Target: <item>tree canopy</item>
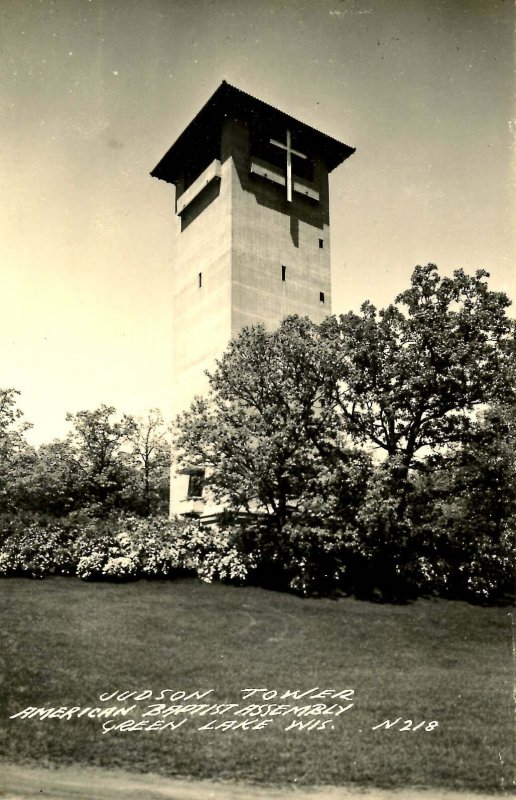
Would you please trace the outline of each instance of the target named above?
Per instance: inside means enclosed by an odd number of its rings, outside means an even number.
[[[327,318],[319,327],[305,318],[289,317],[272,333],[260,325],[244,329],[228,347],[210,376],[210,395],[199,399],[178,419],[175,442],[180,467],[206,467],[206,487],[217,500],[236,509],[260,508],[273,515],[281,526],[293,511],[306,503],[308,488],[329,486],[337,464],[350,466],[350,453],[365,466],[364,455],[356,447],[382,450],[390,463],[391,493],[402,495],[410,468],[423,465],[429,452],[463,441],[471,423],[473,410],[494,400],[509,401],[514,395],[514,324],[506,314],[510,302],[504,293],[488,290],[485,270],[470,276],[457,269],[451,277],[440,277],[434,264],[414,269],[410,288],[398,295],[393,304],[379,311],[367,301],[360,312]]]
[[[209,378],[211,390],[209,397],[197,398],[190,409],[177,420],[175,444],[177,455],[182,467],[204,466],[206,470],[206,487],[217,500],[236,510],[264,511],[272,516],[280,527],[301,501],[313,481],[321,477],[326,467],[323,459],[336,449],[336,442],[340,439],[333,408],[325,403],[327,371],[321,356],[319,329],[306,318],[288,317],[277,330],[268,333],[262,325],[245,329],[229,346]],[[338,449],[342,458],[347,451],[343,442]]]
[[[450,277],[440,277],[434,264],[414,269],[410,288],[397,296],[393,304],[380,311],[367,301],[359,314],[351,313],[327,319],[321,326],[326,343],[326,356],[334,365],[334,377],[331,387],[331,399],[342,415],[342,424],[355,440],[370,443],[398,461],[404,471],[413,466],[415,455],[423,450],[461,441],[470,424],[472,409],[495,400],[509,402],[514,396],[514,323],[505,313],[511,302],[504,293],[489,290],[486,281],[488,273],[480,269],[472,278],[459,269]]]
[[[32,460],[33,452],[27,443],[25,436],[26,432],[33,426],[29,423],[23,420],[23,413],[18,407],[17,403],[20,392],[12,388],[0,389],[0,510],[13,510],[18,506],[20,490],[25,480],[27,471]]]

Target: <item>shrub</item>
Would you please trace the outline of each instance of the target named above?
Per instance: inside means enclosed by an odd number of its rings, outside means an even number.
[[[182,572],[194,574],[204,581],[220,580],[226,582],[244,582],[247,576],[249,559],[243,559],[232,542],[231,531],[218,531],[204,526],[197,521],[172,521],[162,518],[128,518],[118,523],[119,529],[107,535],[104,531],[99,535],[94,528],[83,532],[77,542],[76,551],[79,556],[77,574],[84,579],[129,579],[139,577],[172,577]]]
[[[330,531],[322,527],[309,526],[295,519],[286,524],[283,532],[286,540],[287,554],[287,570],[289,574],[289,588],[304,595],[331,595],[343,588],[347,569],[346,562],[346,546],[348,538],[345,532]]]
[[[515,520],[511,519],[497,525],[495,530],[487,523],[474,524],[460,498],[454,497],[447,501],[437,500],[433,505],[426,508],[427,519],[419,525],[424,532],[434,571],[433,589],[435,593],[452,599],[462,599],[470,602],[489,603],[502,601],[514,591],[514,555],[516,551]]]
[[[275,590],[290,590],[303,595],[332,595],[342,588],[346,568],[345,563],[346,544],[350,533],[328,530],[315,522],[307,523],[301,518],[293,517],[279,530],[270,517],[255,517],[236,523],[228,523],[234,548],[248,568],[248,582]]]
[[[216,578],[224,582],[244,583],[247,577],[249,569],[254,566],[254,560],[251,554],[244,555],[238,547],[235,535],[231,529],[207,528],[196,522],[191,522],[175,532],[174,541],[179,548],[181,553],[182,566],[192,571],[205,582],[210,582]]]
[[[74,556],[73,537],[70,531],[61,527],[57,524],[42,524],[33,520],[27,523],[16,520],[7,525],[3,524],[0,536],[0,575],[25,576],[41,578],[47,575],[56,574],[69,575],[74,573],[75,560]]]
[[[5,522],[0,533],[0,574],[39,577],[54,574],[75,575],[86,580],[129,580],[141,577],[154,578],[172,577],[185,572],[196,575],[204,581],[244,582],[253,559],[240,555],[231,530],[217,531],[205,527],[197,521],[171,521],[165,518],[150,518],[114,517],[103,519],[91,518],[83,514],[76,518],[49,524],[35,518],[28,522],[21,520]]]

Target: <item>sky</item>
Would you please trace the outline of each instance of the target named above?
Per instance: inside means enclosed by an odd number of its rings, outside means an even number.
[[[516,298],[514,260],[514,144],[516,113],[513,103],[515,7],[506,0],[159,0],[1,0],[0,9],[1,122],[2,160],[0,168],[0,387],[20,390],[19,406],[34,426],[28,438],[37,444],[66,434],[65,414],[108,404],[136,416],[156,406],[170,419],[171,369],[170,365],[173,188],[148,174],[223,79],[355,148],[357,152],[331,175],[330,196],[333,312],[357,310],[365,299],[383,307],[408,285],[415,264],[435,262],[443,275],[460,266],[470,273],[481,267],[491,272],[490,287]]]

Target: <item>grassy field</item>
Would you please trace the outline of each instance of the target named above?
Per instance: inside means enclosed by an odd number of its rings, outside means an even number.
[[[399,786],[434,786],[498,791],[509,788],[512,776],[511,657],[510,615],[507,608],[479,608],[460,603],[427,600],[404,606],[377,605],[353,600],[307,600],[257,589],[202,584],[194,580],[121,584],[87,584],[74,579],[56,578],[38,582],[13,578],[0,582],[2,615],[1,648],[3,663],[1,758],[12,762],[73,763],[115,767],[174,776],[235,779],[269,783]],[[214,689],[212,702],[241,702],[240,689],[251,687],[306,690],[314,687],[355,690],[355,706],[324,730],[285,730],[286,723],[278,716],[267,729],[240,731],[200,731],[193,717],[177,730],[102,733],[102,719],[8,719],[26,706],[99,706],[99,694],[116,690]],[[440,722],[436,730],[371,729],[377,724],[397,718]]]

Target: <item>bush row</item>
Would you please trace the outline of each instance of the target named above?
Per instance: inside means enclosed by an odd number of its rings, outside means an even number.
[[[142,577],[153,578],[169,578],[184,574],[196,575],[203,581],[217,580],[240,583],[246,580],[252,561],[250,557],[243,557],[233,545],[229,531],[218,531],[216,535],[196,521],[182,522],[159,517],[148,519],[125,517],[119,518],[93,519],[81,516],[67,520],[11,519],[0,526],[0,576],[15,576],[44,577],[48,575],[74,575],[85,580],[129,580]]]
[[[217,528],[204,526],[196,520],[174,521],[158,517],[144,519],[128,517],[97,519],[81,516],[57,520],[36,518],[0,520],[0,575],[42,577],[49,575],[74,575],[84,580],[126,581],[141,578],[172,578],[182,575],[194,575],[205,581],[217,580],[239,584],[250,583],[274,589],[293,591],[303,595],[332,595],[343,593],[371,599],[397,601],[423,595],[442,596],[480,602],[494,602],[508,596],[514,584],[514,532],[507,525],[496,538],[489,532],[479,533],[473,541],[469,535],[458,536],[457,525],[437,527],[434,520],[419,520],[418,525],[408,517],[401,526],[390,514],[387,506],[381,505],[358,518],[357,525],[335,530],[294,517],[279,531],[264,517],[239,522],[228,520]]]
[[[515,587],[514,555],[515,549],[514,531],[507,526],[497,541],[480,531],[476,540],[457,539],[455,530],[415,527],[409,520],[376,537],[358,527],[335,531],[292,521],[286,525],[277,544],[271,544],[270,530],[261,522],[240,532],[244,547],[238,548],[241,553],[259,553],[253,568],[249,570],[248,579],[273,589],[289,589],[304,595],[330,596],[344,594],[382,602],[401,602],[421,596],[436,596],[482,603],[504,602],[510,599]]]

